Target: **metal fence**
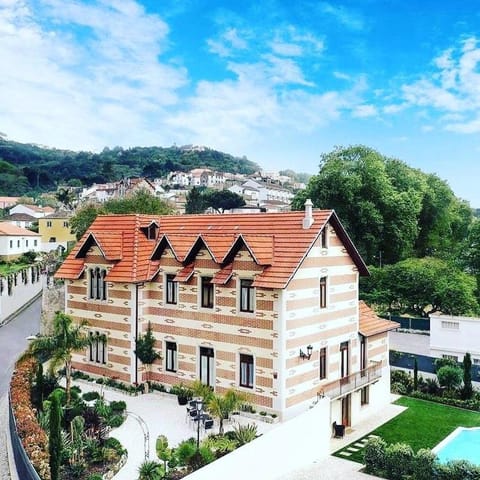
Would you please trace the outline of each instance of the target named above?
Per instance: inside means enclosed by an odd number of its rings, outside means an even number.
[[[415,358],[417,359],[418,371],[422,372],[435,374],[435,360],[438,358],[428,356],[403,352],[399,352],[394,350],[390,350],[389,358],[391,366],[412,370],[413,372]],[[480,381],[480,365],[472,365],[471,369],[472,379],[474,381]],[[463,368],[463,363],[458,363],[459,368]]]
[[[13,451],[15,464],[19,480],[41,480],[39,476],[33,467],[24,449],[17,432],[16,424],[9,397],[9,429],[12,448]]]
[[[400,323],[400,328],[404,329],[424,331],[430,331],[430,318],[412,317],[406,317],[391,315],[384,315],[380,317]]]

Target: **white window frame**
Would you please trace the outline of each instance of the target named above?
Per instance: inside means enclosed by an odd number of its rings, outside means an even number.
[[[252,286],[253,279],[244,278],[239,280],[239,311],[243,314],[254,314],[256,310],[256,288]],[[245,286],[244,287],[243,282],[249,282],[249,285]]]
[[[255,380],[256,360],[254,354],[238,353],[238,373],[239,377],[238,382],[239,387],[244,388],[252,391],[255,387]],[[251,357],[252,362],[242,362],[242,357]],[[251,368],[247,368],[246,373],[242,372],[242,366],[244,363],[249,367],[251,364]],[[244,375],[248,377],[246,382],[242,383],[242,379],[244,378]]]
[[[178,368],[178,346],[177,342],[171,341],[165,341],[165,371],[167,372],[176,373]],[[170,345],[174,345],[176,347],[173,349],[169,348]]]

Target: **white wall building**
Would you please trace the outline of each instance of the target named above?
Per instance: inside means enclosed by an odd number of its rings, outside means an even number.
[[[446,357],[454,359],[461,362],[466,352],[471,354],[473,364],[480,365],[480,318],[476,317],[469,317],[453,316],[441,314],[430,315],[430,351],[432,356],[439,357]]]
[[[41,235],[32,231],[18,227],[7,222],[0,222],[0,259],[7,260],[11,260],[16,258],[29,251],[41,252]]]

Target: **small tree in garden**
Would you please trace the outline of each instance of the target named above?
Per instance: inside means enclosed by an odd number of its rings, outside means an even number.
[[[416,357],[415,356],[414,363],[414,384],[413,388],[415,392],[416,391],[418,390],[418,361]]]
[[[54,393],[51,398],[49,421],[49,447],[51,480],[58,480],[59,478],[60,469],[62,454],[61,421],[61,405],[58,393]]]
[[[230,389],[223,395],[213,395],[207,403],[207,410],[215,417],[219,418],[219,434],[223,436],[224,430],[223,421],[227,419],[231,413],[240,408],[241,405],[247,402],[247,395],[234,389]]]
[[[463,380],[462,399],[470,399],[473,394],[472,380],[471,369],[472,365],[470,353],[467,352],[464,356],[463,361]]]
[[[65,369],[66,389],[66,402],[68,407],[70,405],[71,391],[72,357],[74,353],[83,350],[90,344],[90,340],[84,331],[87,321],[85,320],[76,325],[71,317],[61,312],[57,312],[54,319],[54,325],[53,334],[40,336],[32,340],[27,351],[22,357],[34,356],[39,357],[46,356],[50,361],[50,371],[54,372],[62,363]]]
[[[454,390],[459,387],[462,381],[462,371],[459,367],[455,366],[456,367],[446,365],[440,368],[437,372],[437,377],[440,385],[444,387],[450,391]]]
[[[156,340],[153,334],[153,330],[149,321],[147,329],[144,335],[139,336],[136,341],[136,346],[135,353],[139,359],[145,366],[147,375],[146,374],[147,383],[150,378],[151,365],[160,357],[160,353],[156,352],[154,348]]]

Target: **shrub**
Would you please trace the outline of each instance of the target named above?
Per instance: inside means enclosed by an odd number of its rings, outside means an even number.
[[[436,468],[436,479],[441,480],[478,480],[480,477],[480,467],[463,460],[458,461],[451,461],[444,465],[438,464]]]
[[[254,440],[257,436],[257,425],[253,424],[248,424],[246,425],[239,425],[234,427],[234,438],[238,443],[239,447]]]
[[[388,446],[386,450],[385,465],[385,471],[389,480],[402,480],[404,475],[409,475],[412,473],[414,462],[413,463],[414,453],[411,447],[404,443],[397,443]]]
[[[409,391],[408,393],[407,389],[404,384],[399,382],[396,382],[391,384],[391,392],[400,395],[408,395]]]
[[[185,466],[189,465],[192,458],[196,452],[196,447],[195,443],[193,439],[189,439],[182,442],[176,447],[175,452],[178,462],[179,466]]]
[[[438,373],[438,372],[441,368],[445,366],[458,367],[458,364],[456,360],[449,358],[445,358],[441,357],[443,358],[437,358],[434,363],[435,367],[435,372]]]
[[[391,370],[391,385],[398,384],[402,384],[404,389],[400,389],[405,393],[402,394],[409,394],[413,389],[413,380],[410,375],[406,372],[402,370]]]
[[[85,401],[91,401],[100,398],[100,396],[99,392],[95,391],[91,391],[83,394],[82,397]]]
[[[462,381],[463,374],[462,369],[456,366],[451,366],[447,365],[440,368],[437,372],[437,377],[440,385],[445,387],[449,390],[453,390],[459,387]]]
[[[422,384],[420,389],[422,392],[434,395],[438,395],[441,391],[440,387],[437,380],[432,378],[427,378]]]
[[[124,454],[125,450],[122,445],[120,441],[114,437],[110,437],[105,440],[104,446],[107,448],[114,449],[120,456]]]
[[[413,463],[413,480],[431,480],[434,476],[435,467],[436,461],[436,456],[431,450],[427,449],[419,449],[416,454]]]
[[[121,415],[113,415],[108,418],[107,425],[111,427],[112,428],[116,428],[120,427],[123,423],[124,421],[124,417]]]
[[[364,460],[366,473],[373,474],[379,474],[384,471],[385,467],[386,457],[386,452],[387,444],[383,439],[379,438],[370,438],[367,442],[364,451]]]
[[[259,415],[264,416],[268,415],[267,414],[267,412],[265,411],[261,411],[260,410]]]
[[[87,478],[87,480],[103,480],[103,476],[101,474],[96,473],[89,475]]]
[[[124,401],[111,401],[109,405],[110,405],[110,409],[117,414],[123,413],[126,409],[126,402]]]

